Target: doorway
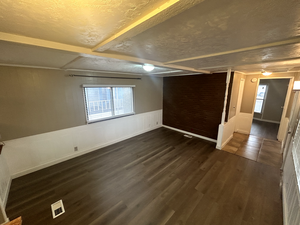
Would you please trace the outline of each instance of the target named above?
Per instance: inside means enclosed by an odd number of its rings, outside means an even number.
[[[278,140],[278,133],[281,121],[284,113],[285,115],[286,111],[284,108],[290,80],[289,78],[275,79],[265,79],[261,78],[257,88],[253,118],[250,134],[253,135],[272,140]]]

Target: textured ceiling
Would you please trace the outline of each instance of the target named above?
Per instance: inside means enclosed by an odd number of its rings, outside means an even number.
[[[190,9],[136,36],[126,40],[109,49],[110,52],[132,55],[147,59],[156,60],[164,62],[179,59],[225,51],[278,41],[294,37],[300,35],[300,1],[292,0],[287,1],[277,0],[221,0],[209,0],[197,5]]]
[[[275,71],[292,70],[300,67],[300,0],[294,0],[148,0],[20,0],[0,0],[0,64],[4,64],[72,69],[117,72],[137,74],[149,74],[142,70],[141,63],[152,63],[157,67],[151,74],[166,76],[200,72],[207,73],[211,72],[226,71],[228,67],[245,73],[259,72],[262,68]]]
[[[81,57],[76,60],[70,63],[63,68],[68,69],[75,69],[92,70],[99,71],[120,72],[138,74],[154,74],[167,73],[175,70],[165,68],[155,67],[155,68],[151,73],[147,72],[142,68],[142,64],[139,64],[125,61],[121,60],[111,59],[100,57]],[[177,73],[181,71],[179,71],[174,72]]]
[[[68,44],[72,45],[92,47],[126,25],[131,22],[145,12],[158,5],[160,0],[108,0],[43,0],[0,0],[0,31],[10,33]]]
[[[260,62],[263,63],[273,61],[278,61],[297,58],[300,57],[300,44],[296,44],[292,45],[289,45],[274,47],[248,51],[244,52],[229,54],[201,59],[192,60],[184,62],[179,62],[175,64],[184,66],[196,68],[209,69],[217,67],[231,67],[235,65],[240,65],[251,64]]]
[[[0,64],[24,65],[29,66],[35,66],[46,67],[59,68],[63,66],[69,62],[77,58],[79,54],[69,52],[61,51],[33,46],[31,46],[0,41]]]

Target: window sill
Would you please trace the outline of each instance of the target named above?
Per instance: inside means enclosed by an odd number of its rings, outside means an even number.
[[[135,112],[132,113],[119,115],[105,118],[95,120],[89,121],[87,121],[87,124],[98,123],[96,122],[101,122],[114,119],[120,118],[128,116],[135,115]]]

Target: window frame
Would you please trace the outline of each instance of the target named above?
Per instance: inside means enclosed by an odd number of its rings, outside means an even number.
[[[119,118],[134,115],[135,113],[135,89],[133,89],[137,86],[133,85],[92,85],[84,84],[83,86],[82,84],[83,97],[84,101],[84,105],[86,121],[87,124],[90,124],[103,121]],[[98,88],[96,87],[103,88],[110,88],[111,90],[112,114],[114,114],[114,111],[113,88],[118,87],[123,87],[132,88],[132,103],[133,111],[130,113],[123,114],[119,115],[115,115],[108,117],[98,119],[90,121],[88,117],[87,101],[86,96],[85,88]]]
[[[263,115],[265,104],[267,98],[268,90],[268,84],[259,84],[258,87],[257,91],[258,92],[259,86],[266,86],[266,88],[264,98],[260,99],[257,98],[257,94],[258,94],[257,92],[256,94],[255,102],[254,107],[254,113],[260,114]],[[261,112],[255,112],[255,108],[257,100],[262,100],[262,103]]]

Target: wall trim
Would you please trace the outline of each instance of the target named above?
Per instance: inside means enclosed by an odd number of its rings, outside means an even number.
[[[280,124],[280,122],[276,121],[269,120],[261,119],[253,117],[253,120],[256,120],[266,122],[273,123]]]
[[[68,160],[74,158],[78,157],[83,155],[97,150],[101,150],[103,148],[117,143],[125,140],[139,135],[159,128],[163,126],[161,125],[160,124],[156,126],[146,130],[140,131],[142,132],[137,132],[115,140],[93,148],[79,152],[75,154],[64,157],[35,167],[25,170],[22,171],[11,175],[12,179],[14,179],[28,174],[51,166]]]
[[[282,201],[283,205],[282,203],[283,209],[283,223],[284,225],[288,225],[287,217],[288,213],[287,208],[288,210],[287,206],[286,193],[286,188],[284,183],[283,181],[282,190]]]
[[[164,125],[161,126],[169,129],[174,130],[178,132],[191,135],[205,140],[215,143],[217,143],[217,140],[210,138],[204,136],[189,132],[179,129]]]
[[[0,198],[0,214],[4,217],[2,218],[6,221],[5,222],[0,224],[1,225],[3,225],[9,222],[9,219],[6,214],[5,209],[5,208],[2,201],[1,200]]]
[[[10,178],[6,188],[6,192],[3,200],[3,205],[5,209],[7,204],[9,194],[12,181],[12,177],[10,175]]]

